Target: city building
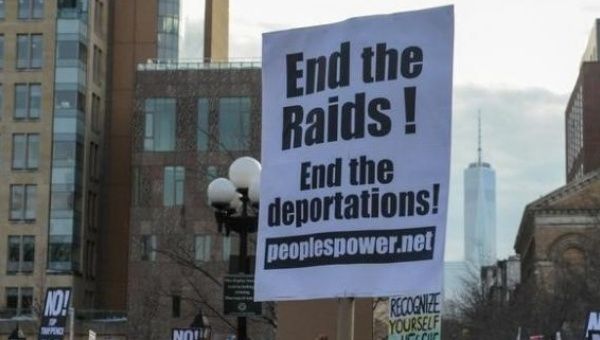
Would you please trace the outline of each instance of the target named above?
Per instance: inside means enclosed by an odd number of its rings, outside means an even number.
[[[29,337],[36,332],[34,319],[42,306],[46,287],[65,286],[73,289],[72,305],[77,313],[76,332],[87,334],[89,322],[99,317],[105,322],[94,327],[99,335],[110,334],[117,340],[128,332],[124,323],[127,304],[127,259],[129,251],[129,231],[131,191],[131,126],[134,109],[135,74],[138,63],[159,59],[166,64],[178,59],[180,0],[21,0],[16,1],[0,1],[0,178],[0,195],[7,204],[0,208],[0,252],[8,255],[0,260],[0,335],[10,333],[15,319],[21,320],[21,327]],[[228,0],[206,0],[205,30],[209,37],[205,42],[204,57],[210,60],[214,54],[220,59],[227,55]],[[107,319],[120,320],[107,327]]]
[[[127,307],[127,291],[129,240],[130,208],[132,201],[132,190],[131,155],[133,135],[133,117],[135,110],[136,65],[145,63],[162,64],[165,69],[168,64],[176,65],[180,47],[177,39],[179,32],[180,0],[129,0],[127,1],[114,1],[114,8],[111,12],[112,38],[109,52],[110,56],[110,99],[107,103],[107,126],[105,166],[105,193],[102,206],[103,226],[100,245],[100,256],[98,260],[98,282],[102,285],[101,308],[123,310]],[[204,45],[210,47],[204,49],[203,57],[207,60],[217,59],[222,60],[227,58],[228,48],[228,0],[205,0]]]
[[[199,312],[206,317],[214,336],[235,335],[236,325],[235,318],[223,316],[223,277],[237,261],[230,261],[230,257],[237,254],[239,239],[233,232],[230,236],[219,233],[213,211],[207,201],[206,187],[214,178],[227,176],[229,164],[238,157],[247,155],[258,158],[260,149],[261,77],[259,63],[198,63],[143,63],[138,66],[133,123],[132,186],[132,203],[130,225],[129,279],[128,300],[130,339],[165,339],[173,327],[188,327]],[[275,320],[265,305],[263,317],[250,318],[249,333],[252,338],[273,340],[275,331],[271,325]],[[254,253],[253,241],[249,252]]]
[[[507,304],[511,302],[521,280],[520,260],[519,256],[513,255],[504,260],[500,260],[494,265],[481,267],[481,284],[484,296],[491,300],[501,304]]]
[[[479,120],[478,158],[477,162],[471,163],[464,172],[464,257],[466,262],[475,268],[494,264],[496,261],[496,205],[495,182],[495,173],[490,164],[482,161],[481,136],[481,119]]]
[[[23,0],[0,2],[0,176],[0,200],[5,203],[0,208],[0,253],[7,256],[0,256],[0,306],[2,319],[36,317],[43,303],[45,288],[53,286],[72,287],[72,304],[84,319],[87,310],[95,309],[97,292],[101,289],[97,285],[97,263],[100,235],[103,231],[99,216],[99,200],[104,174],[101,165],[106,134],[104,113],[107,94],[106,68],[109,39],[109,2],[105,0],[83,1],[56,1]]]
[[[565,111],[566,157],[566,175],[567,183],[580,178],[591,171],[600,168],[600,134],[596,133],[600,130],[600,61],[599,57],[600,41],[600,19],[596,19],[585,51],[580,65],[579,74]]]
[[[523,284],[535,287],[549,287],[553,281],[552,276],[558,266],[565,263],[571,266],[583,264],[589,256],[587,247],[590,241],[598,241],[594,234],[594,230],[598,227],[598,214],[600,210],[600,170],[596,170],[528,204],[524,211],[514,246],[515,251],[521,258],[521,280]]]

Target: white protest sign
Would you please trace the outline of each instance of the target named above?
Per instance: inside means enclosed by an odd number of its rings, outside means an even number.
[[[263,40],[263,60],[262,175],[256,269],[255,297],[256,301],[306,299],[355,296],[360,297],[406,295],[441,291],[449,175],[453,38],[453,6],[426,10],[351,19],[340,23],[264,34]]]
[[[388,333],[388,340],[420,339],[433,340],[437,340],[441,339],[441,309],[442,301],[441,292],[438,292],[429,294],[425,293],[412,296],[402,296],[390,297],[388,303],[389,310]]]

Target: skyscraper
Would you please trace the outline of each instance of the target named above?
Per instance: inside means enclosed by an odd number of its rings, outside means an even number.
[[[477,162],[472,163],[464,171],[464,229],[465,227],[464,239],[465,261],[471,266],[478,270],[482,266],[493,265],[496,261],[496,208],[495,185],[495,173],[490,164],[482,161],[481,134],[481,120],[479,117],[478,136],[478,158]]]
[[[600,60],[599,54],[600,44],[600,19],[596,19],[585,51],[582,60],[578,77],[565,111],[566,155],[566,173],[567,183],[579,178],[586,174],[600,167],[600,123]]]

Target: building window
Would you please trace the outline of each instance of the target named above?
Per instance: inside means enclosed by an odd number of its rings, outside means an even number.
[[[164,206],[179,206],[183,205],[184,201],[185,168],[181,166],[166,166],[164,169],[164,179],[163,202]]]
[[[197,129],[197,147],[199,151],[205,151],[208,149],[208,145],[210,137],[209,128],[209,104],[208,99],[204,98],[198,99]]]
[[[103,1],[95,0],[94,21],[94,26],[95,30],[100,36],[104,36],[105,33],[104,28],[104,5]]]
[[[222,248],[223,246],[222,257],[223,261],[228,261],[231,255],[232,241],[232,237],[230,236],[226,236],[222,238]]]
[[[156,261],[156,251],[157,241],[155,235],[141,235],[141,261]]]
[[[175,148],[175,138],[176,128],[175,119],[176,103],[175,99],[169,98],[153,98],[151,99],[146,99],[144,108],[145,114],[145,128],[144,149],[147,151],[173,151]]]
[[[1,120],[4,113],[4,95],[3,86],[0,82],[0,120]]]
[[[36,218],[36,200],[37,186],[35,185],[11,185],[10,208],[10,220],[15,221],[34,221]]]
[[[100,163],[98,159],[99,155],[99,145],[91,141],[89,145],[89,149],[88,162],[89,162],[88,169],[90,180],[94,181],[98,181],[100,176]]]
[[[206,179],[208,183],[212,182],[215,179],[219,177],[218,174],[218,168],[215,166],[208,166],[206,172]]]
[[[172,295],[172,317],[175,318],[179,318],[181,315],[181,296],[179,295]]]
[[[87,278],[94,279],[95,277],[96,258],[95,253],[95,243],[91,241],[86,241],[85,258],[85,277]]]
[[[103,56],[102,58],[103,53],[101,49],[98,47],[94,45],[93,50],[93,79],[95,83],[101,85],[104,77],[103,64]]]
[[[250,98],[246,97],[228,97],[219,99],[219,141],[222,150],[235,151],[247,150],[249,146],[250,118],[250,110],[251,106]]]
[[[85,70],[87,67],[87,49],[86,45],[79,41],[79,36],[68,34],[59,34],[57,38],[57,58],[56,56],[57,66],[72,67],[80,67]]]
[[[37,69],[42,67],[43,42],[41,34],[17,34],[17,69]]]
[[[157,39],[157,54],[159,59],[166,60],[173,60],[178,58],[178,50],[179,14],[179,0],[159,0],[158,6]]]
[[[135,206],[139,206],[140,202],[141,190],[141,185],[140,168],[135,166],[132,170],[132,205]]]
[[[98,217],[98,195],[92,191],[88,191],[87,202],[87,210],[86,212],[88,229],[92,230],[96,230],[97,223]]]
[[[0,34],[0,69],[4,68],[3,67],[4,59],[4,35],[2,34]],[[0,3],[0,14],[3,14],[3,3],[4,2]],[[1,1],[3,0],[0,0]]]
[[[5,18],[5,0],[0,0],[0,20]]]
[[[35,251],[35,240],[33,236],[8,236],[8,256],[7,273],[29,273],[33,272],[33,268]]]
[[[30,170],[34,170],[38,168],[39,158],[39,134],[13,134],[12,166],[13,170],[21,170],[25,169]]]
[[[73,231],[63,231],[68,234],[63,235],[59,234],[55,235],[50,235],[49,240],[49,263],[48,265],[49,269],[59,271],[66,271],[74,268],[78,265],[74,259],[74,257],[79,256],[76,252],[76,247],[73,243],[73,236],[67,233],[71,233]],[[68,222],[65,223],[66,220],[59,220],[55,222],[51,222],[51,228],[69,228]]]
[[[33,288],[27,287],[6,287],[6,308],[8,312],[15,316],[27,315],[31,315],[32,311],[33,293]]]
[[[39,19],[43,18],[44,6],[44,0],[18,0],[18,19]]]
[[[195,253],[195,260],[205,262],[210,261],[211,249],[211,235],[195,235],[195,248],[194,246]]]
[[[14,119],[36,119],[40,117],[41,103],[41,84],[37,83],[30,84],[15,84],[15,104]]]
[[[100,132],[101,107],[101,100],[99,96],[93,93],[92,96],[91,118],[91,122],[92,130],[96,132]]]

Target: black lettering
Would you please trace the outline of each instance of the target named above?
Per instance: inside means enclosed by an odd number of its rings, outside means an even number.
[[[286,150],[292,147],[292,140],[293,142],[293,147],[296,148],[302,146],[302,129],[301,125],[303,118],[303,110],[302,106],[294,105],[294,106],[283,107],[283,118],[282,141],[282,150]]]
[[[386,80],[385,73],[386,67],[388,71],[387,78],[389,80],[393,80],[397,78],[398,69],[398,53],[394,48],[387,49],[387,45],[384,43],[378,43],[376,46],[376,72],[375,81],[381,81]]]
[[[286,54],[287,83],[287,98],[301,96],[302,94],[303,88],[298,86],[298,81],[303,75],[302,69],[297,69],[297,63],[303,60],[303,53]]]
[[[328,142],[337,141],[338,135],[337,129],[338,129],[338,101],[338,97],[334,96],[329,98],[328,117],[328,134],[327,132]]]
[[[343,42],[340,46],[340,51],[332,54],[329,61],[328,80],[328,88],[333,89],[349,85],[350,73],[350,42]]]
[[[430,195],[429,191],[425,190],[422,190],[417,193],[416,200],[417,204],[416,213],[419,215],[427,215],[429,212],[430,208],[429,199]]]
[[[270,227],[279,226],[280,224],[280,209],[281,197],[276,197],[273,203],[269,204],[268,213],[268,224]]]
[[[310,176],[309,171],[311,163],[309,162],[302,162],[301,164],[301,168],[300,173],[301,171],[300,178],[300,190],[305,191],[303,190],[308,190],[310,189],[310,185],[308,184],[308,180]]]
[[[282,205],[282,221],[284,225],[290,225],[294,223],[294,203],[290,201],[284,201]]]
[[[405,49],[402,54],[401,71],[403,77],[408,78],[414,78],[420,75],[422,71],[423,65],[423,54],[422,49],[416,46],[412,46]]]
[[[365,92],[355,94],[355,101],[346,103],[342,106],[341,129],[341,135],[342,139],[347,140],[362,138],[364,137],[365,115]]]
[[[363,60],[363,70],[362,74],[363,82],[368,83],[372,83],[374,80],[372,73],[372,61],[374,54],[372,47],[368,47],[363,49],[361,56]]]
[[[392,160],[384,159],[378,162],[377,171],[377,179],[379,183],[386,184],[390,183],[393,179],[393,164]]]
[[[319,108],[315,108],[308,113],[306,119],[306,123],[310,124],[306,129],[305,136],[306,134],[305,140],[306,138],[305,145],[310,146],[316,144],[320,144],[324,142],[325,124],[325,113],[323,109]]]
[[[322,91],[325,89],[326,75],[326,70],[327,60],[325,56],[321,56],[317,58],[308,59],[306,63],[307,70],[306,83],[306,94],[311,94],[315,92],[315,81],[316,83],[316,91]]]
[[[379,97],[374,99],[369,102],[368,113],[369,117],[376,122],[368,124],[368,130],[369,134],[375,137],[379,137],[387,135],[391,130],[392,123],[390,117],[381,110],[388,110],[392,107],[388,99]]]
[[[359,197],[355,195],[349,195],[345,197],[344,202],[346,206],[344,210],[344,218],[347,219],[354,219],[359,217]]]

